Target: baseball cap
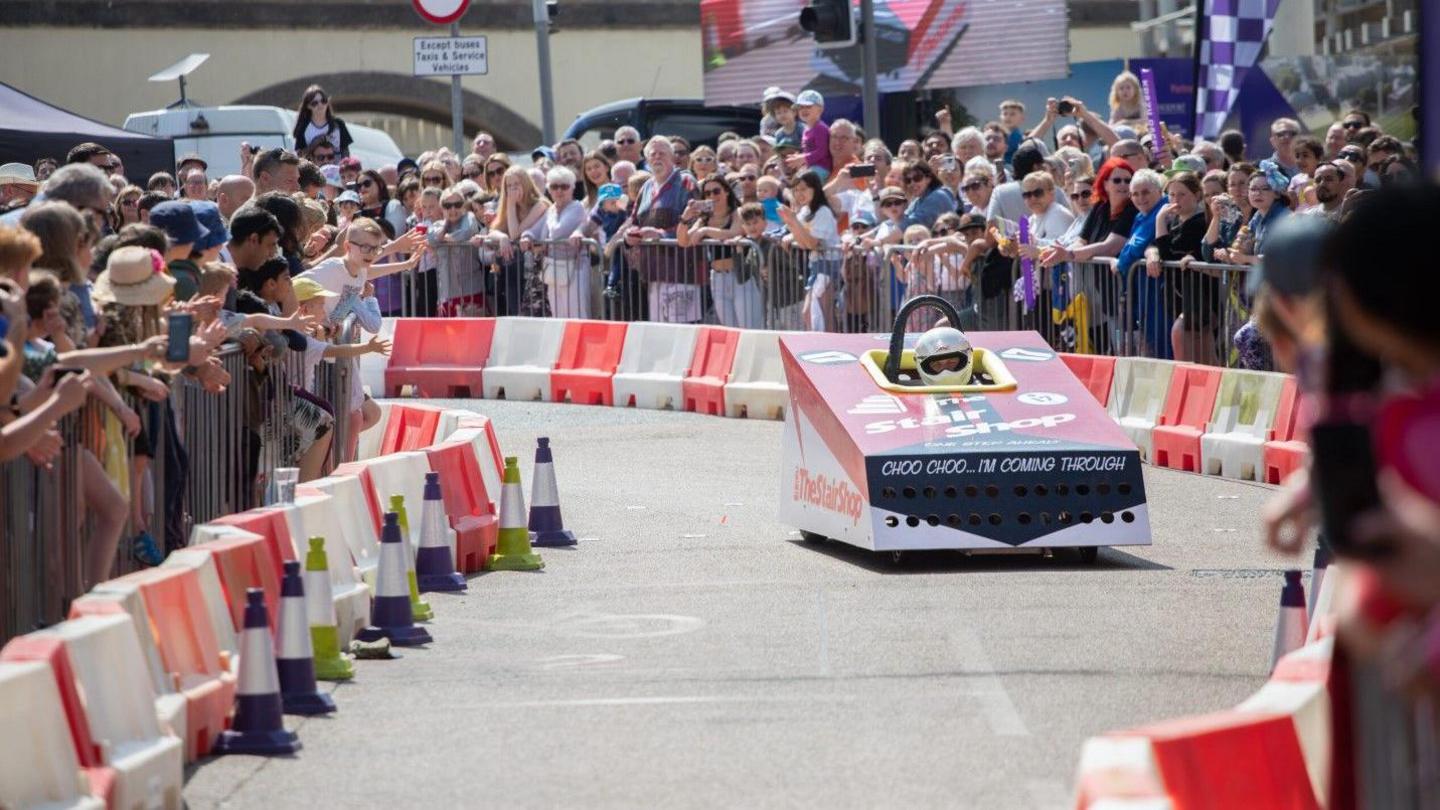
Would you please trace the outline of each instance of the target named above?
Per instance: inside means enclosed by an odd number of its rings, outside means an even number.
[[[877,224],[875,215],[869,211],[859,211],[852,219],[852,223],[857,223],[869,226],[873,226]]]
[[[1247,292],[1253,296],[1263,283],[1286,295],[1306,295],[1317,288],[1321,250],[1333,226],[1327,217],[1291,215],[1283,218],[1273,226],[1267,235],[1264,256],[1247,281]]]
[[[0,166],[0,185],[17,185],[28,186],[32,191],[38,188],[39,183],[32,167],[23,163],[7,163]]]
[[[889,186],[882,189],[879,198],[882,204],[887,201],[893,199],[898,199],[902,201],[906,201],[906,196],[901,188],[893,186]]]
[[[795,98],[795,106],[823,106],[824,102],[823,96],[818,92],[812,89],[803,91]]]
[[[623,196],[623,192],[620,186],[614,183],[606,183],[597,189],[597,201],[602,202],[614,199],[619,199]]]
[[[796,97],[778,86],[770,86],[765,89],[762,98],[762,103],[767,105],[773,101],[782,100],[794,104],[796,101]]]
[[[418,163],[413,159],[406,157],[398,161],[397,166],[397,174],[403,174],[408,171],[414,172],[418,172]]]
[[[336,204],[343,203],[353,203],[357,205],[362,205],[361,201],[357,193],[352,190],[347,190],[338,195],[335,201]]]
[[[1203,175],[1206,170],[1206,164],[1203,158],[1197,155],[1191,154],[1177,156],[1172,162],[1172,168],[1168,175],[1182,171],[1188,171]]]
[[[352,170],[360,171],[363,167],[361,161],[354,157],[345,157],[339,162],[339,167],[344,170]]]
[[[202,200],[189,200],[185,202],[193,210],[200,225],[206,229],[208,233],[205,237],[195,243],[194,250],[201,251],[211,249],[225,244],[230,241],[230,235],[216,203]]]
[[[184,155],[176,162],[177,170],[184,169],[188,163],[197,163],[202,170],[208,170],[208,163],[197,153],[192,152]]]
[[[987,225],[987,221],[984,215],[976,212],[971,212],[961,216],[960,221],[960,226],[956,229],[961,231],[973,228],[985,228]]]
[[[150,224],[164,231],[170,242],[175,245],[201,243],[209,233],[208,228],[201,224],[194,209],[184,201],[167,201],[154,206],[150,213]]]
[[[321,174],[325,179],[326,185],[334,187],[343,188],[344,184],[341,178],[340,169],[337,165],[330,164],[320,167]]]
[[[313,298],[336,298],[337,294],[329,290],[312,278],[302,277],[292,280],[292,287],[298,302],[304,302]]]
[[[543,157],[552,161],[557,157],[554,149],[545,145],[541,145],[532,150],[531,155],[532,160]]]

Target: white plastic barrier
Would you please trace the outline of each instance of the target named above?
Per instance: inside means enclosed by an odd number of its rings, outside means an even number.
[[[155,698],[155,710],[159,724],[169,729],[179,738],[188,740],[188,701],[185,695],[181,694],[164,666],[153,635],[143,598],[136,583],[112,582],[103,583],[107,590],[95,590],[72,601],[71,615],[94,615],[89,609],[91,602],[118,605],[131,619],[130,626],[142,653]]]
[[[337,565],[352,564],[359,578],[373,589],[380,555],[379,537],[370,511],[364,484],[358,476],[333,475],[307,482],[302,486],[313,487],[331,496],[334,500],[336,517],[341,527],[341,534],[349,554],[332,553],[327,537],[327,558],[332,571]]]
[[[392,403],[376,401],[382,414],[376,424],[359,434],[357,442],[356,460],[367,460],[379,454],[392,408]]]
[[[485,367],[483,380],[484,396],[488,399],[500,398],[502,391],[505,399],[523,401],[547,398],[550,388],[550,372],[557,359],[563,338],[566,322],[560,319],[505,317],[497,320],[490,356]]]
[[[87,616],[67,621],[38,633],[63,639],[77,681],[83,692],[91,736],[100,745],[104,763],[115,770],[114,806],[122,808],[143,807],[182,808],[183,745],[180,739],[162,732],[154,712],[149,710],[156,698],[146,675],[144,659],[128,616]]]
[[[0,808],[73,808],[77,810],[103,810],[104,802],[90,795],[88,781],[81,772],[54,673],[48,664],[39,661],[0,662],[0,727],[8,730],[0,736]]]
[[[1212,419],[1201,438],[1202,471],[1207,474],[1247,480],[1258,480],[1264,477],[1264,445],[1278,408],[1286,378],[1285,374],[1228,369],[1223,376]]]
[[[444,441],[467,441],[473,446],[487,494],[498,506],[499,495],[502,491],[502,480],[503,470],[497,469],[493,460],[494,458],[486,429],[479,427],[466,427],[456,431],[445,437]]]
[[[743,330],[740,335],[729,380],[725,386],[725,403],[728,417],[740,417],[782,419],[789,399],[778,342],[781,332],[764,330]]]
[[[354,567],[348,564],[350,552],[338,503],[334,496],[326,495],[296,496],[293,508],[286,509],[286,518],[297,559],[303,564],[309,549],[309,537],[319,536],[325,539],[325,550],[341,648],[347,650],[353,635],[368,626],[370,618],[370,589],[357,574]]]
[[[173,568],[188,568],[196,572],[206,604],[206,612],[220,650],[231,655],[233,670],[238,654],[238,638],[233,625],[230,610],[214,559],[208,551],[200,548],[186,548],[171,552],[162,563],[162,567]]]
[[[460,428],[460,423],[462,419],[474,418],[478,415],[471,411],[460,409],[444,409],[437,424],[434,443],[438,443]]]
[[[400,494],[404,497],[412,554],[418,549],[421,525],[420,514],[423,499],[425,474],[431,471],[427,454],[422,451],[396,453],[370,460],[367,464],[375,494],[383,512],[388,510],[390,495]],[[452,559],[456,559],[455,554],[456,537],[453,529],[446,528]]]
[[[683,403],[683,380],[688,373],[699,329],[691,325],[633,322],[628,327],[619,364],[612,380],[615,407],[626,407],[633,403],[636,407],[656,409],[677,408]]]
[[[1139,448],[1142,461],[1149,462],[1153,456],[1153,431],[1156,421],[1163,410],[1172,374],[1176,364],[1168,361],[1139,358],[1117,358],[1107,411]]]

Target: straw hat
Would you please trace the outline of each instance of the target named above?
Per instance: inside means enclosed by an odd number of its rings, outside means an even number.
[[[105,271],[99,274],[93,286],[92,297],[97,300],[131,306],[144,306],[159,305],[170,296],[176,281],[164,273],[165,263],[163,258],[157,251],[137,246],[128,246],[117,249],[110,254]]]

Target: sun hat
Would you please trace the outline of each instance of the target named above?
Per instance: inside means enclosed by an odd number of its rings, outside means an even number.
[[[795,106],[824,106],[824,101],[823,96],[817,91],[812,89],[803,91],[796,97]]]
[[[191,200],[186,202],[194,211],[198,221],[208,232],[204,238],[196,242],[193,249],[197,252],[207,250],[224,245],[230,241],[230,234],[216,203],[205,200]]]
[[[196,244],[202,241],[210,231],[199,222],[194,209],[184,202],[172,200],[158,204],[151,209],[149,223],[165,232],[172,245]]]
[[[27,186],[33,191],[38,190],[39,184],[32,166],[22,163],[7,163],[0,166],[0,185],[16,185]]]
[[[311,278],[301,277],[292,281],[292,287],[298,302],[304,302],[313,298],[337,298],[337,294],[327,289],[323,285]]]
[[[602,202],[613,199],[618,201],[623,195],[623,191],[619,185],[614,183],[606,183],[598,188],[597,193],[597,201]]]
[[[352,190],[346,190],[339,195],[335,201],[337,205],[341,203],[352,203],[356,205],[362,205],[361,201],[357,193]]]
[[[792,94],[778,86],[770,86],[765,89],[762,98],[762,104],[767,105],[774,101],[782,100],[792,104],[796,102],[796,97]]]
[[[363,168],[361,161],[357,158],[353,157],[345,157],[339,162],[339,167],[344,170],[350,170],[361,171]]]
[[[320,167],[321,173],[325,180],[325,184],[330,187],[343,188],[345,185],[341,177],[339,165],[329,164]]]
[[[136,246],[126,246],[115,250],[108,256],[106,269],[100,273],[94,282],[91,295],[95,300],[133,306],[160,305],[171,295],[176,282],[173,278],[165,274],[165,262],[163,256],[155,250]]]
[[[882,189],[879,198],[882,204],[886,201],[892,199],[898,199],[905,202],[907,199],[902,189],[894,186],[889,186]]]

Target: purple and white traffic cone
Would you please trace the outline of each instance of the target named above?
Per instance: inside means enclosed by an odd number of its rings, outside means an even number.
[[[429,643],[433,640],[428,631],[414,624],[409,586],[409,575],[407,563],[409,553],[406,542],[402,537],[397,513],[386,512],[381,537],[381,550],[371,617],[372,625],[359,632],[356,638],[364,642],[373,642],[386,637],[395,646],[417,646]]]
[[[299,560],[285,561],[279,610],[280,618],[276,660],[284,712],[288,714],[313,715],[334,712],[337,707],[330,695],[318,692],[303,581]]]
[[[532,546],[549,547],[575,545],[578,541],[573,534],[564,528],[561,512],[552,456],[548,437],[539,437],[536,452],[528,526]]]
[[[212,749],[214,755],[233,754],[279,755],[296,753],[302,747],[297,735],[285,729],[283,723],[283,705],[263,589],[250,587],[246,593],[243,630],[240,642],[240,668],[237,687],[235,712],[231,728],[219,734]]]
[[[438,591],[461,591],[467,589],[467,583],[463,575],[455,570],[454,559],[447,535],[439,472],[425,473],[425,483],[421,515],[420,536],[416,559],[416,571],[419,590],[423,592]]]
[[[1299,570],[1288,570],[1284,572],[1285,582],[1282,591],[1272,654],[1271,672],[1282,657],[1304,645],[1307,633],[1306,600]]]

